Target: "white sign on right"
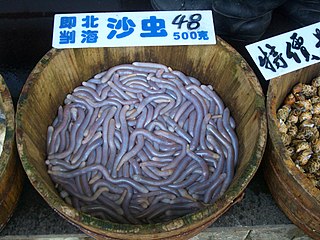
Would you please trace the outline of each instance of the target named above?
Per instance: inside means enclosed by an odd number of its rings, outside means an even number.
[[[267,39],[248,45],[246,47],[255,63],[266,80],[268,80],[310,65],[320,62],[320,22],[314,24],[292,31]]]

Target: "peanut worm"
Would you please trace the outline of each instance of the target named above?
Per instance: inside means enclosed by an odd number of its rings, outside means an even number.
[[[235,130],[235,121],[221,99],[211,86],[202,85],[197,79],[158,63],[136,62],[135,63],[118,65],[96,75],[67,95],[64,106],[58,107],[58,113],[47,133],[47,160],[48,172],[60,191],[60,195],[77,209],[104,219],[121,223],[141,224],[169,220],[196,211],[213,202],[226,191],[233,178],[238,158],[238,142]]]

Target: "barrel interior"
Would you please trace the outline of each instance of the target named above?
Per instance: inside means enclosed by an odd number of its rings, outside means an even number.
[[[19,99],[17,119],[17,138],[19,153],[25,169],[32,183],[49,204],[67,219],[75,223],[86,231],[116,238],[128,239],[133,237],[141,239],[158,239],[171,236],[177,236],[185,238],[194,235],[212,222],[230,207],[241,194],[259,166],[266,142],[266,123],[263,92],[255,76],[241,56],[228,45],[219,40],[216,46],[187,46],[157,47],[111,48],[74,49],[62,50],[53,49],[44,56],[30,75]],[[225,194],[213,205],[201,211],[164,224],[137,225],[122,225],[100,220],[79,212],[72,208],[62,201],[49,177],[45,163],[46,153],[45,145],[47,128],[52,122],[57,112],[58,106],[62,104],[65,96],[83,81],[87,80],[97,73],[119,64],[135,62],[133,61],[154,62],[161,63],[183,72],[198,79],[203,83],[211,84],[229,108],[236,122],[239,141],[239,165],[234,180]]]

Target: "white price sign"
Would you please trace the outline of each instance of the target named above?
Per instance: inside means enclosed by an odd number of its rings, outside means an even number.
[[[255,43],[246,46],[247,49],[255,63],[266,80],[269,80],[276,77],[302,68],[320,62],[320,22],[292,31]]]
[[[207,45],[216,43],[213,21],[211,11],[155,11],[153,12],[130,12],[108,13],[94,13],[56,14],[54,18],[54,24],[52,46],[56,48],[77,48],[100,47],[144,46],[179,45]]]

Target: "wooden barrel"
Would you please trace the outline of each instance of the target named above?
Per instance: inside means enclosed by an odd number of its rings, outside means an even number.
[[[17,158],[17,154],[15,142],[14,121],[14,110],[12,101],[10,93],[2,76],[0,74],[0,144],[0,230],[4,227],[12,215],[17,203],[22,189],[23,183],[23,173],[20,161]]]
[[[227,44],[219,39],[217,45],[211,46],[175,46],[108,48],[74,49],[60,50],[52,49],[43,57],[28,78],[19,100],[17,111],[17,138],[18,150],[25,170],[31,182],[52,208],[86,233],[97,238],[124,239],[188,239],[207,227],[239,200],[243,197],[243,192],[259,166],[266,143],[266,128],[265,99],[258,81],[252,70],[241,56]],[[133,61],[154,62],[161,63],[195,77],[204,83],[211,84],[230,109],[236,121],[238,138],[240,143],[239,164],[235,177],[225,194],[214,204],[198,212],[164,223],[140,225],[118,224],[97,219],[75,209],[63,201],[59,196],[48,174],[45,163],[46,155],[46,134],[48,125],[52,122],[56,114],[56,110],[63,102],[66,95],[82,82],[90,78],[95,74],[118,64],[135,62]]]
[[[269,132],[269,136],[266,151],[266,160],[264,166],[264,172],[265,178],[273,197],[279,206],[291,221],[312,237],[316,239],[320,239],[320,190],[315,187],[310,180],[296,166],[286,151],[276,124],[277,120],[276,113],[277,109],[282,106],[284,98],[291,92],[293,86],[300,82],[303,83],[309,83],[315,77],[320,75],[320,64],[316,64],[302,69],[282,76],[271,80],[267,95],[267,111]]]

